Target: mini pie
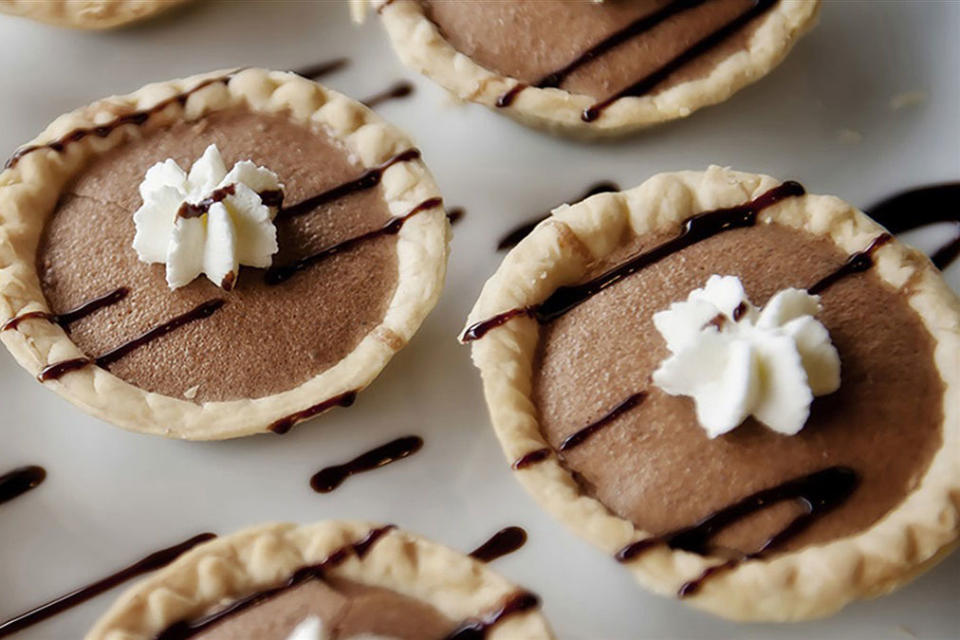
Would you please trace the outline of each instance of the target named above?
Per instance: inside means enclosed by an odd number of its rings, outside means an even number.
[[[0,179],[0,323],[7,320],[0,337],[22,366],[82,409],[127,429],[186,439],[220,439],[270,430],[278,432],[336,405],[346,405],[375,378],[396,351],[408,342],[439,297],[445,273],[449,229],[437,188],[410,139],[359,103],[290,73],[248,69],[149,85],[127,96],[109,98],[59,118],[43,134],[13,155]],[[137,189],[150,166],[169,158],[187,169],[214,143],[228,165],[247,159],[278,174],[284,203],[275,220],[278,250],[268,271],[241,266],[235,288],[227,292],[201,277],[178,289],[168,290],[163,265],[142,263],[134,249],[134,213],[143,201]]]
[[[357,634],[371,633],[399,640],[430,640],[483,637],[491,639],[548,640],[553,638],[536,596],[509,583],[477,560],[395,528],[350,521],[329,521],[312,525],[272,524],[258,526],[196,547],[166,568],[127,590],[86,636],[86,640],[116,640],[134,638],[256,638],[260,640],[285,640],[294,628],[307,617],[318,617],[334,640],[345,640]],[[213,613],[213,619],[205,625],[197,622]],[[233,606],[235,611],[227,615],[216,615]],[[252,604],[236,606],[245,599]]]
[[[960,302],[925,256],[889,237],[883,228],[836,197],[805,195],[800,185],[714,167],[705,172],[664,173],[627,192],[597,195],[572,206],[561,206],[506,257],[474,307],[464,339],[473,341],[473,360],[480,370],[493,426],[520,481],[550,513],[625,565],[643,585],[661,594],[677,594],[694,606],[731,619],[787,621],[827,616],[854,599],[887,593],[943,558],[957,543],[960,526],[960,387]],[[751,301],[761,306],[776,292],[792,287],[821,294],[819,319],[827,329],[840,358],[840,388],[813,400],[806,424],[796,436],[780,435],[751,418],[729,433],[711,439],[701,428],[690,397],[667,395],[650,377],[669,352],[651,317],[698,288],[713,274],[739,276]]]
[[[399,56],[409,66],[429,76],[460,99],[479,103],[503,112],[524,123],[563,134],[592,137],[620,135],[664,121],[685,117],[699,108],[724,101],[740,89],[770,72],[786,55],[798,38],[815,24],[819,6],[818,0],[608,0],[604,2],[557,0],[448,1],[442,0],[373,0]],[[356,14],[362,15],[365,0],[355,3]]]
[[[190,0],[0,0],[0,11],[59,26],[82,29],[110,29],[146,19],[184,3]]]

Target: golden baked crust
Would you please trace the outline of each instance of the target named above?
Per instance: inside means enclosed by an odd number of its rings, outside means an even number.
[[[496,108],[497,99],[518,84],[517,80],[486,69],[455,49],[425,15],[417,0],[355,0],[352,7],[354,16],[362,16],[366,3],[376,7],[399,56],[406,65],[430,77],[460,99],[479,103],[503,112],[522,123],[556,133],[586,138],[618,136],[662,122],[688,116],[699,108],[724,101],[737,91],[767,74],[780,63],[798,39],[816,23],[820,0],[783,0],[765,14],[750,41],[747,49],[726,58],[705,77],[681,83],[655,95],[621,98],[604,111],[603,116],[591,123],[581,120],[582,112],[596,102],[595,97],[573,94],[562,89],[529,87],[523,90],[509,107]]]
[[[37,248],[46,219],[52,214],[63,187],[95,156],[126,142],[144,130],[159,128],[181,119],[192,120],[216,111],[239,106],[265,113],[283,112],[305,126],[323,129],[343,145],[365,167],[373,167],[413,146],[408,138],[360,103],[291,73],[251,69],[231,73],[219,72],[145,86],[131,95],[108,98],[58,118],[30,144],[43,145],[79,128],[99,125],[124,115],[145,110],[165,100],[172,102],[139,126],[123,125],[104,137],[89,135],[58,152],[43,148],[21,156],[13,166],[0,173],[0,322],[29,311],[48,311],[35,266]],[[268,397],[201,404],[142,390],[93,365],[44,383],[87,412],[126,429],[171,437],[200,440],[230,438],[264,431],[269,425],[337,396],[366,388],[396,352],[408,342],[437,301],[444,281],[450,228],[442,207],[436,206],[415,215],[400,230],[397,236],[398,284],[382,321],[340,362],[297,387]],[[22,366],[35,375],[46,365],[84,356],[62,328],[51,322],[29,321],[0,333],[0,338]],[[393,165],[384,172],[381,184],[390,212],[399,216],[440,195],[424,163],[416,159]],[[199,87],[182,104],[170,98]]]
[[[59,26],[82,29],[110,29],[146,19],[190,0],[0,0],[0,12],[16,15]]]
[[[174,622],[200,616],[246,595],[276,586],[300,568],[321,563],[333,553],[361,540],[379,525],[350,521],[328,521],[310,525],[264,524],[198,546],[161,571],[128,589],[86,634],[86,640],[129,640],[135,638],[152,638]],[[388,589],[430,604],[450,620],[463,621],[496,610],[503,600],[522,591],[475,559],[401,530],[392,529],[376,541],[361,559],[355,555],[328,571],[333,576]],[[491,628],[488,639],[549,640],[554,637],[539,609],[512,614]]]
[[[887,593],[935,563],[956,546],[960,529],[960,402],[960,302],[924,255],[893,240],[873,253],[876,274],[906,297],[933,339],[935,364],[944,382],[942,444],[915,490],[899,505],[869,529],[857,535],[745,563],[710,578],[696,594],[686,599],[691,605],[731,619],[786,621],[828,616],[854,599]],[[539,303],[560,286],[581,282],[590,265],[641,234],[679,229],[680,223],[696,213],[741,204],[779,184],[774,178],[713,167],[704,172],[664,173],[627,192],[596,195],[577,204],[558,208],[509,254],[484,287],[468,322],[482,321],[504,311]],[[507,457],[511,462],[549,445],[541,433],[532,394],[532,371],[539,332],[537,321],[520,316],[495,329],[473,344],[473,361],[480,370],[492,423]],[[651,535],[612,513],[599,501],[583,494],[573,476],[553,456],[515,472],[521,482],[546,509],[592,543],[611,555],[632,542]],[[832,196],[809,195],[787,199],[760,212],[757,224],[781,224],[829,238],[850,254],[862,250],[884,230],[858,210]],[[720,561],[658,546],[626,564],[641,584],[661,594],[675,594],[680,586]]]

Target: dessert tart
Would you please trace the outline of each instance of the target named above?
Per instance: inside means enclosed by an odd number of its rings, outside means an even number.
[[[122,26],[149,18],[188,1],[189,0],[0,0],[0,11],[59,26],[82,29],[107,29]]]
[[[818,0],[608,0],[604,2],[557,0],[485,2],[481,0],[362,0],[354,3],[354,14],[361,17],[368,3],[379,11],[396,51],[405,64],[429,76],[460,99],[480,103],[532,126],[582,137],[614,136],[688,115],[699,108],[724,101],[740,89],[770,72],[786,55],[798,38],[816,23]]]
[[[445,272],[449,229],[437,188],[410,139],[359,103],[290,73],[248,69],[149,85],[127,96],[109,98],[61,117],[33,142],[14,153],[0,179],[0,338],[21,364],[49,387],[87,411],[126,429],[187,439],[219,439],[265,431],[284,432],[296,423],[338,405],[347,406],[412,336],[439,297]]]
[[[956,546],[960,524],[960,403],[960,303],[925,256],[891,238],[883,228],[836,197],[807,195],[800,184],[713,167],[705,172],[664,173],[629,191],[597,195],[572,206],[560,207],[509,254],[484,288],[462,339],[472,342],[494,428],[519,480],[547,510],[627,567],[647,587],[730,619],[794,621],[828,615],[856,598],[885,594],[937,562]]]
[[[86,635],[87,640],[117,640],[122,638],[195,639],[233,638],[335,640],[359,639],[426,640],[479,638],[525,640],[548,640],[553,638],[534,594],[513,585],[476,560],[393,527],[342,521],[329,521],[312,525],[272,524],[259,526],[198,546],[161,571],[128,590]]]

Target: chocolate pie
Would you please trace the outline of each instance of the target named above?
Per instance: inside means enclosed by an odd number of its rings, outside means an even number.
[[[251,69],[211,74],[147,86],[128,96],[110,98],[59,118],[42,135],[13,154],[0,178],[0,337],[22,365],[46,385],[89,412],[127,429],[188,439],[220,439],[270,430],[277,432],[333,407],[348,405],[410,339],[439,296],[445,272],[449,227],[434,183],[411,140],[361,104],[290,73]]]
[[[0,0],[0,12],[16,15],[59,26],[83,29],[107,29],[117,27],[144,20],[188,1],[189,0]]]
[[[390,526],[331,521],[307,526],[284,524],[261,525],[197,547],[160,572],[129,589],[86,635],[87,640],[109,640],[117,638],[199,639],[254,638],[259,640],[372,638],[402,640],[465,640],[469,638],[544,640],[553,638],[534,594],[514,586],[476,560]]]
[[[633,190],[596,196],[556,211],[513,250],[484,288],[462,339],[472,342],[494,428],[519,479],[547,510],[630,569],[643,585],[724,617],[747,620],[794,620],[829,615],[854,599],[887,593],[937,562],[957,545],[960,522],[960,403],[960,302],[925,256],[897,242],[880,226],[836,197],[806,195],[802,185],[713,167],[706,171],[660,174]]]
[[[409,66],[429,76],[459,98],[489,106],[527,124],[557,132],[587,137],[619,135],[664,121],[687,116],[699,108],[724,101],[740,89],[770,72],[786,55],[797,39],[814,25],[820,3],[815,0],[609,0],[602,2],[559,0],[499,0],[373,0],[399,56]],[[361,17],[367,0],[353,3]]]

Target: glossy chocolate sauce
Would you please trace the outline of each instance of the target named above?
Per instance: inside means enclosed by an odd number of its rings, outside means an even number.
[[[176,216],[183,218],[197,218],[207,213],[212,205],[222,201],[236,193],[236,184],[228,184],[212,192],[210,196],[195,203],[184,202],[178,210]],[[262,204],[269,207],[279,207],[283,200],[283,190],[278,189],[274,190],[266,190],[258,193]]]
[[[872,254],[882,246],[892,240],[892,236],[885,233],[874,239],[865,250],[852,254],[845,263],[813,285],[808,288],[808,292],[815,295],[820,294],[838,281],[852,274],[865,272],[873,266]]]
[[[372,530],[363,538],[356,542],[337,549],[319,564],[302,567],[293,573],[286,581],[275,587],[257,592],[237,600],[220,610],[194,620],[185,620],[174,623],[159,634],[155,640],[188,640],[227,618],[259,604],[310,580],[322,579],[325,573],[352,557],[363,558],[382,537],[395,527],[391,524]]]
[[[149,330],[145,333],[122,344],[110,351],[95,358],[76,358],[49,365],[41,370],[37,377],[38,381],[43,382],[56,379],[69,372],[80,369],[88,365],[93,364],[105,369],[111,364],[131,352],[167,334],[192,322],[209,317],[223,306],[226,301],[218,298],[209,300],[199,305],[191,310]]]
[[[541,602],[537,596],[529,592],[523,591],[515,594],[506,599],[498,609],[480,618],[469,620],[465,622],[445,638],[445,640],[480,640],[487,637],[488,631],[510,616],[537,608]]]
[[[277,285],[283,283],[297,273],[332,256],[351,249],[364,242],[380,237],[397,234],[408,220],[419,213],[442,205],[442,198],[431,198],[420,203],[405,215],[392,218],[380,228],[347,239],[287,265],[272,266],[266,271],[265,282],[269,285]]]
[[[329,493],[341,485],[349,476],[359,473],[374,470],[412,455],[421,449],[424,443],[423,439],[417,436],[406,436],[394,440],[371,450],[343,464],[326,467],[312,476],[310,480],[310,485],[317,493]]]
[[[349,391],[295,413],[276,421],[269,426],[268,430],[279,435],[286,434],[294,426],[299,423],[324,412],[334,407],[347,407],[352,406],[356,399],[358,391]]]
[[[48,312],[38,311],[23,313],[9,320],[0,327],[0,331],[14,330],[24,321],[30,319],[44,319],[59,325],[65,329],[69,330],[69,325],[92,314],[101,309],[114,304],[124,299],[129,293],[129,289],[121,287],[84,303],[73,309],[60,314],[53,314]]]
[[[15,498],[40,485],[46,479],[46,472],[44,468],[34,465],[30,465],[17,468],[0,476],[0,505]]]
[[[176,103],[183,107],[190,96],[208,86],[219,83],[228,83],[234,73],[222,76],[208,79],[201,82],[191,89],[159,102],[151,108],[133,112],[119,116],[104,124],[91,127],[78,128],[71,131],[52,142],[44,144],[26,146],[19,149],[9,158],[4,167],[9,168],[15,167],[21,158],[35,151],[42,149],[48,149],[58,152],[63,152],[70,143],[79,141],[90,135],[104,138],[121,126],[131,124],[139,126],[143,124],[153,115]]]
[[[899,193],[866,209],[867,214],[895,235],[937,222],[951,222],[956,224],[956,234],[954,239],[936,250],[931,256],[932,262],[942,271],[960,256],[960,182],[954,182],[920,187]]]
[[[679,597],[691,596],[711,576],[727,569],[734,568],[742,562],[763,556],[802,531],[815,520],[843,503],[856,490],[860,480],[858,474],[852,469],[836,465],[783,483],[774,487],[760,491],[714,513],[692,526],[632,543],[621,549],[614,557],[621,562],[629,562],[647,550],[661,545],[705,556],[711,553],[710,541],[718,532],[752,514],[775,504],[787,501],[798,501],[806,511],[781,530],[771,537],[756,551],[709,569],[695,579],[684,584],[678,592]]]
[[[315,80],[345,68],[350,63],[349,58],[341,57],[302,67],[292,70],[292,72],[305,78]]]
[[[481,545],[472,551],[469,555],[480,562],[488,563],[518,550],[527,542],[527,533],[522,527],[511,526],[502,529]]]
[[[512,463],[511,467],[515,470],[522,470],[549,458],[552,452],[551,448],[541,448],[524,455]]]
[[[582,444],[601,429],[615,421],[618,417],[634,408],[640,404],[646,396],[646,392],[639,392],[630,396],[599,419],[572,434],[564,439],[559,447],[559,452],[564,452],[572,449]]]
[[[385,90],[363,99],[361,102],[369,108],[374,108],[384,103],[392,100],[405,98],[410,96],[414,93],[415,89],[414,85],[408,81],[398,81]]]
[[[119,571],[84,587],[75,590],[29,611],[0,623],[0,638],[6,637],[84,602],[135,577],[168,565],[181,555],[197,545],[215,538],[215,534],[203,533],[171,547],[155,552]]]
[[[779,0],[754,0],[754,4],[735,18],[707,35],[660,67],[632,85],[585,109],[580,119],[586,122],[594,122],[600,117],[605,109],[621,98],[630,96],[635,97],[646,95],[679,69],[718,46],[775,5]]]
[[[469,326],[461,338],[461,342],[469,342],[481,338],[492,329],[501,326],[514,317],[529,316],[544,324],[561,316],[600,292],[647,267],[690,246],[728,230],[753,226],[760,211],[787,198],[806,194],[804,188],[798,182],[788,181],[771,189],[749,202],[729,208],[715,210],[695,215],[687,220],[680,235],[634,257],[591,280],[579,285],[559,287],[541,304],[531,307],[512,309]]]
[[[448,210],[447,215],[448,220],[451,225],[454,225],[458,223],[463,219],[466,214],[465,208],[461,207],[453,207]]]
[[[417,149],[409,149],[389,159],[378,166],[366,171],[357,178],[337,186],[300,202],[281,209],[276,216],[278,220],[299,216],[310,212],[322,205],[346,196],[352,193],[373,188],[379,185],[386,170],[396,164],[416,160],[421,157],[421,152]]]
[[[532,232],[537,225],[544,220],[550,217],[551,213],[545,213],[518,226],[510,230],[498,241],[497,250],[501,251],[512,248]],[[602,181],[590,186],[582,195],[570,201],[576,202],[601,193],[620,191],[620,187],[616,183],[609,181]]]

